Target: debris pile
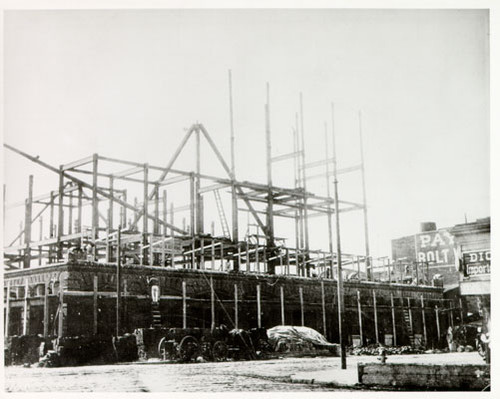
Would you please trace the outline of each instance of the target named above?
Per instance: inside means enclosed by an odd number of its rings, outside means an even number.
[[[387,355],[413,354],[420,354],[425,353],[423,349],[410,346],[398,346],[396,347],[392,346],[384,347]],[[369,345],[364,347],[348,347],[348,353],[355,356],[366,355],[377,356],[381,353],[379,351],[380,345]]]

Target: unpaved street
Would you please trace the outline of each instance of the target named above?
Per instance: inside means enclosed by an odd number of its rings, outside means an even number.
[[[347,360],[348,370],[340,371],[340,358],[325,357],[309,358],[289,358],[261,361],[179,364],[152,363],[146,364],[128,364],[56,368],[26,368],[17,366],[5,368],[5,387],[8,392],[35,392],[62,391],[85,392],[157,392],[180,391],[192,392],[247,391],[323,391],[342,390],[318,384],[307,384],[293,383],[294,377],[306,374],[313,377],[333,373],[341,373],[352,381],[356,381],[357,362],[377,362],[376,356],[350,356]],[[456,364],[475,364],[483,362],[477,353],[458,353],[415,355],[397,355],[389,357],[388,362],[407,363]]]
[[[264,361],[179,364],[132,364],[53,368],[34,368],[12,367],[5,368],[5,389],[11,392],[50,391],[100,392],[104,391],[141,392],[189,391],[215,392],[220,391],[299,391],[326,390],[322,386],[303,384],[293,384],[285,380],[296,371],[323,370],[340,361],[335,358],[290,358]]]

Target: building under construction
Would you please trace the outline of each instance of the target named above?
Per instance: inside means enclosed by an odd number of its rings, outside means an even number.
[[[29,176],[29,195],[20,205],[25,207],[24,226],[15,239],[4,247],[5,336],[41,334],[45,336],[117,335],[146,327],[212,327],[222,324],[235,328],[270,327],[277,325],[304,325],[320,331],[332,342],[339,341],[339,316],[343,319],[343,335],[350,344],[382,343],[396,345],[419,343],[429,346],[437,345],[445,330],[457,315],[451,303],[443,298],[443,288],[431,285],[393,283],[389,266],[386,281],[374,281],[377,270],[369,253],[366,200],[358,203],[338,199],[337,180],[342,173],[361,173],[364,193],[364,164],[342,169],[337,168],[334,143],[332,157],[305,163],[303,125],[301,112],[293,133],[294,152],[272,157],[268,102],[266,108],[266,138],[267,184],[236,180],[234,166],[234,136],[231,117],[231,163],[227,163],[206,128],[200,122],[191,126],[165,167],[109,158],[98,154],[57,167],[9,145],[4,146],[58,175],[59,186],[45,195],[33,196],[33,176]],[[338,217],[341,212],[364,212],[366,253],[360,254],[341,253]],[[327,218],[329,249],[309,248],[309,220],[317,217]],[[295,186],[288,188],[273,185],[272,164],[288,160],[294,163]],[[306,169],[323,166],[328,195],[319,195],[308,191]],[[201,151],[212,151],[227,174],[221,177],[204,174],[200,162]],[[192,171],[176,169],[174,164],[189,140],[195,140],[196,164]],[[279,218],[289,218],[294,224],[294,240],[290,242],[275,235],[275,221]],[[175,207],[168,197],[183,190],[189,204]],[[243,237],[238,222],[238,212],[247,212],[251,219]],[[217,212],[220,228],[206,227],[206,214]],[[230,218],[225,215],[224,202],[230,203]],[[209,195],[215,209],[206,209]],[[329,194],[331,177],[334,181],[333,195]],[[141,198],[132,198],[131,192],[140,192]]]

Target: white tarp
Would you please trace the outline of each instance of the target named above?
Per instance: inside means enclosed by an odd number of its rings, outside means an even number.
[[[328,342],[322,334],[311,328],[299,326],[276,326],[267,330],[268,339],[270,343],[276,351],[283,351],[284,349],[301,348],[307,349],[322,348],[327,349],[332,348],[336,348],[337,345]]]

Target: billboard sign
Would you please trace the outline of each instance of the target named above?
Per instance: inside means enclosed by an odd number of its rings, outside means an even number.
[[[459,250],[455,247],[454,236],[446,229],[442,229],[418,234],[415,237],[416,260],[419,262],[426,262],[433,265],[455,265],[456,261],[455,260],[459,258]]]
[[[463,254],[464,274],[465,276],[490,275],[491,255],[491,250],[481,250],[479,251],[473,251],[467,252]]]

